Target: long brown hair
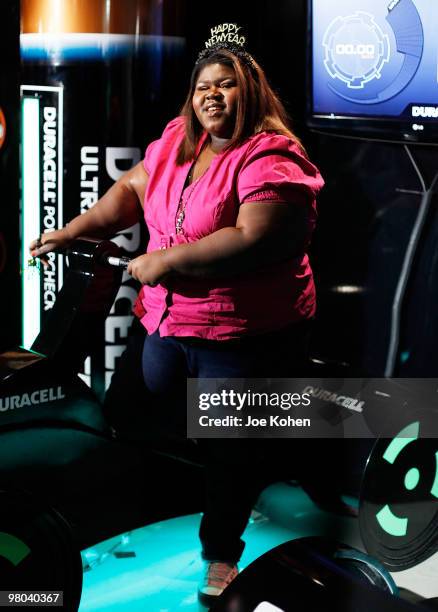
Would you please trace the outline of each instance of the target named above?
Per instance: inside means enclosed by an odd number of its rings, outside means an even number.
[[[186,118],[185,127],[185,136],[180,145],[177,158],[178,166],[194,159],[197,146],[203,130],[193,109],[192,100],[199,74],[206,65],[218,63],[233,68],[240,93],[237,105],[236,118],[234,132],[226,148],[232,148],[248,137],[263,131],[268,131],[287,136],[302,146],[299,140],[293,133],[289,126],[290,120],[282,103],[272,89],[267,80],[264,71],[254,59],[250,58],[251,62],[245,61],[228,49],[220,48],[198,62],[192,72],[189,91],[187,97],[181,110],[180,115]]]

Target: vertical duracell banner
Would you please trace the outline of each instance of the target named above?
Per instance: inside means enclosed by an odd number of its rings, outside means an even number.
[[[184,39],[181,35],[184,2],[155,0],[21,0],[22,120],[22,214],[23,262],[27,263],[27,244],[42,232],[61,227],[76,215],[90,209],[115,180],[142,158],[146,144],[158,136],[166,121],[170,119],[181,101],[169,97],[168,92],[182,92],[180,63],[185,51]],[[102,332],[102,342],[85,362],[83,377],[100,395],[108,385],[118,357],[123,352],[132,317],[131,309],[138,289],[125,272],[118,295]],[[50,254],[48,266],[38,272],[25,270],[26,281],[23,285],[23,345],[29,347],[40,330],[64,281],[67,270],[63,255]],[[146,239],[138,224],[118,235],[114,240],[132,257],[141,251]]]

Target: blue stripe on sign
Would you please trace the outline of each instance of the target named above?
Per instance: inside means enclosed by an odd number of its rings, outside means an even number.
[[[165,51],[181,52],[185,44],[185,39],[181,37],[146,35],[139,36],[110,34],[22,34],[20,38],[21,56],[23,60],[50,60],[51,62],[75,60],[105,60],[134,55],[155,53]]]

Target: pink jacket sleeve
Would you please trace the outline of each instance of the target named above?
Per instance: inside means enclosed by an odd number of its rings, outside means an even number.
[[[263,133],[258,135],[254,140],[254,144],[249,150],[238,176],[237,187],[238,196],[240,202],[268,200],[296,203],[307,203],[313,205],[316,196],[324,184],[323,180],[318,170],[308,159],[300,147],[289,138],[280,135]]]

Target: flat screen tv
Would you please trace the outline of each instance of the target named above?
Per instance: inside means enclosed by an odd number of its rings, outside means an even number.
[[[411,143],[438,144],[438,0],[308,0],[308,14],[309,86],[307,121],[310,128],[345,136]]]

